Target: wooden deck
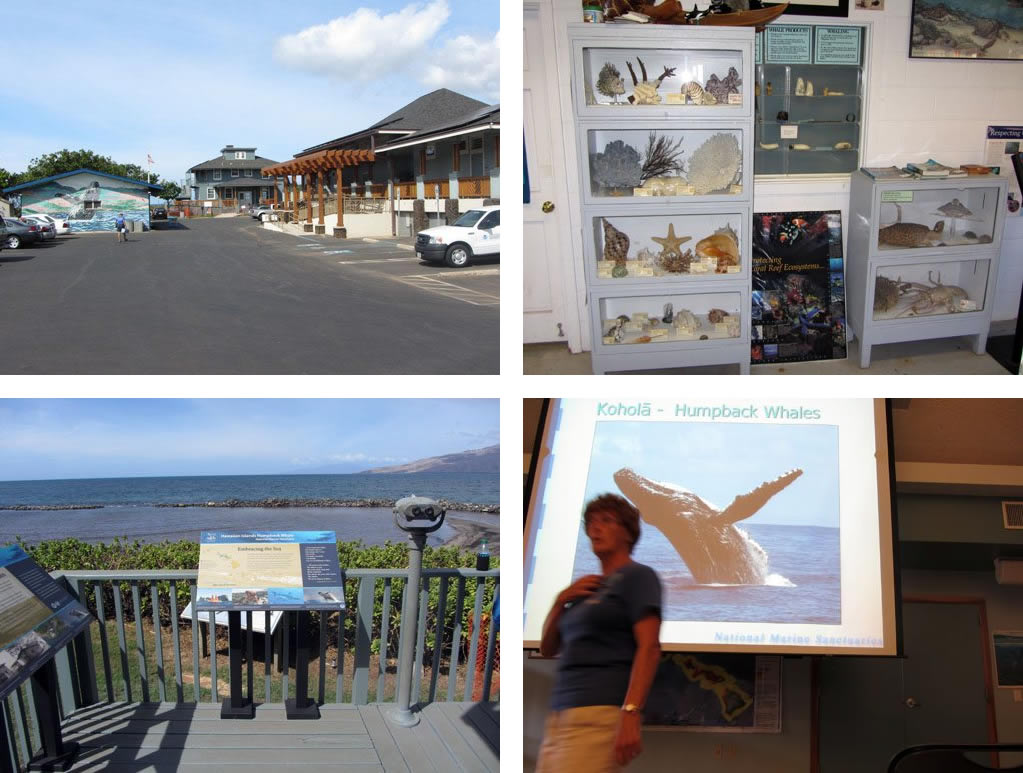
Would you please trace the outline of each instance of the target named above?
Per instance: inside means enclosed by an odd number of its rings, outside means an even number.
[[[81,743],[81,751],[72,771],[147,771],[206,770],[229,766],[259,767],[278,770],[319,766],[344,773],[380,771],[409,773],[462,771],[482,773],[499,770],[498,748],[499,740],[498,704],[439,702],[425,706],[418,726],[404,729],[385,719],[394,704],[328,704],[321,706],[321,720],[286,720],[283,703],[258,705],[254,720],[221,720],[219,704],[104,703],[79,710],[64,722],[64,740]]]

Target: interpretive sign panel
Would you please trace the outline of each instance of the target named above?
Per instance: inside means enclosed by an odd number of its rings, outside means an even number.
[[[845,27],[819,26],[814,29],[816,35],[814,56],[815,64],[831,64],[860,65],[861,35],[862,29],[858,27]]]
[[[345,607],[335,533],[331,531],[303,531],[281,532],[255,531],[251,532],[201,532],[196,610],[264,610],[272,608],[284,610],[341,609]]]
[[[811,64],[811,26],[771,26],[766,29],[766,51],[765,58],[767,63],[792,64]]]
[[[94,619],[87,609],[37,564],[17,545],[0,546],[0,699],[2,699],[39,668]]]

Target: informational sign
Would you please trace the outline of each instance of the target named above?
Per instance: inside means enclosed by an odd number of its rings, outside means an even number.
[[[857,27],[833,26],[816,26],[815,31],[814,64],[821,64],[859,65],[861,56],[861,28]]]
[[[998,174],[1008,180],[1008,193],[1006,209],[1009,215],[1019,216],[1023,210],[1023,199],[1011,159],[1012,155],[1023,151],[1023,126],[988,126],[986,132],[984,164],[999,168]]]
[[[764,33],[762,31],[755,34],[755,64],[763,64],[763,41]]]
[[[17,545],[0,546],[0,700],[6,696],[40,667],[94,619],[88,610],[34,561]]]
[[[811,25],[789,25],[777,26],[771,25],[766,28],[766,48],[765,61],[769,63],[790,64],[811,64]]]
[[[881,202],[904,203],[913,202],[913,191],[909,190],[885,190],[881,192]]]
[[[846,342],[844,277],[840,211],[826,212],[754,213],[753,242],[753,284],[751,318],[751,363],[758,364],[847,358]]]
[[[296,531],[290,532],[253,531],[249,532],[201,532],[196,604],[197,611],[220,610],[228,611],[281,609],[286,610],[344,609],[345,605],[335,535],[333,531]]]

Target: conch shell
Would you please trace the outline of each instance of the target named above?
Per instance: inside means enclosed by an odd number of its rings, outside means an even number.
[[[711,258],[717,260],[716,273],[727,273],[727,266],[739,265],[738,241],[730,228],[724,228],[714,234],[699,241],[695,246],[695,252],[699,258]]]

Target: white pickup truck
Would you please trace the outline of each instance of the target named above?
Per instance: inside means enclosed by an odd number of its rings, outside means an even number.
[[[417,258],[428,261],[444,261],[448,266],[459,268],[469,265],[474,255],[487,255],[500,253],[500,205],[492,205],[471,209],[459,217],[452,225],[434,227],[418,232],[415,247]]]

